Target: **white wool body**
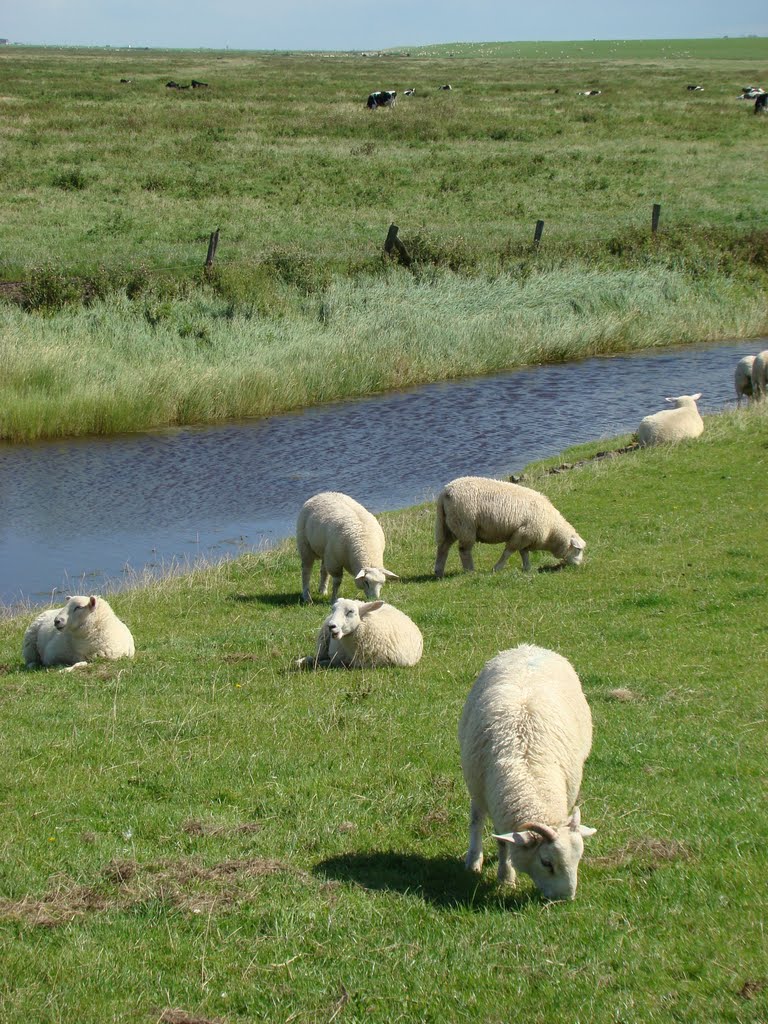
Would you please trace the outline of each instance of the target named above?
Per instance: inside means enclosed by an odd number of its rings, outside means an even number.
[[[44,611],[30,625],[25,632],[23,643],[23,657],[27,667],[61,665],[74,666],[90,662],[100,658],[113,660],[124,657],[133,657],[135,653],[134,639],[128,627],[117,616],[107,601],[100,597],[79,595],[68,598],[65,607]]]

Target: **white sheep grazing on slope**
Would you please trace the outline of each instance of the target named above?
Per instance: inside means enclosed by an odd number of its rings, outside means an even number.
[[[475,543],[504,543],[505,547],[493,570],[500,571],[513,551],[520,551],[524,571],[530,568],[529,551],[534,550],[548,550],[566,564],[579,565],[582,561],[586,543],[544,495],[532,489],[490,478],[478,477],[460,477],[448,483],[438,495],[435,531],[437,554],[434,573],[437,578],[443,577],[448,553],[453,543],[458,539],[461,562],[465,571],[474,571],[472,549]]]
[[[554,900],[575,898],[578,866],[584,848],[583,839],[596,831],[581,825],[579,808],[575,806],[581,783],[583,766],[591,748],[593,719],[575,670],[563,656],[537,646],[524,645],[500,653],[483,667],[466,699],[459,727],[462,769],[470,797],[470,838],[466,868],[479,873],[483,865],[482,833],[485,817],[490,814],[499,851],[498,880],[514,884],[516,870],[528,873],[545,897]]]
[[[756,356],[750,355],[740,359],[736,366],[734,376],[734,384],[737,397],[737,403],[740,403],[742,397],[752,398],[753,394],[753,383],[752,378],[753,370],[753,366]]]
[[[398,576],[383,567],[385,539],[381,525],[370,512],[348,495],[338,492],[322,492],[307,500],[300,510],[297,525],[297,545],[302,565],[302,601],[311,604],[310,578],[314,561],[321,559],[320,594],[326,595],[329,575],[333,579],[332,601],[336,600],[345,568],[353,577],[368,599],[377,599],[386,580]]]
[[[753,396],[756,401],[765,399],[768,377],[768,349],[762,351],[755,357],[752,368],[752,376]]]
[[[685,439],[698,437],[704,431],[704,424],[695,403],[701,398],[701,392],[693,395],[684,395],[666,398],[667,402],[676,405],[673,409],[663,410],[645,417],[640,422],[637,433],[640,446],[645,446],[680,442]]]
[[[405,614],[393,606],[379,600],[367,603],[359,600],[338,599],[334,604],[331,612],[323,622],[318,634],[316,655],[300,659],[297,663],[299,667],[308,668],[335,666],[343,667],[372,668],[391,666],[413,666],[420,660],[423,650],[423,637],[417,625]]]
[[[113,659],[135,656],[135,646],[131,632],[103,598],[92,595],[69,597],[64,608],[47,610],[39,615],[25,631],[23,643],[23,657],[27,667],[61,665],[69,666],[68,671],[82,666],[98,658]]]

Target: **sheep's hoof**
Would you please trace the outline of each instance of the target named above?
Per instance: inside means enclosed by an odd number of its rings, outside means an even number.
[[[482,855],[478,858],[471,858],[468,856],[465,861],[465,867],[470,871],[478,875],[482,873],[483,859]]]

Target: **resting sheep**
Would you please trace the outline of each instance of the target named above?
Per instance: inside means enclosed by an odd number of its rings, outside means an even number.
[[[756,402],[765,399],[768,375],[768,349],[762,351],[755,357],[752,368],[752,376],[753,396]]]
[[[310,668],[334,666],[359,668],[366,667],[373,668],[389,666],[413,666],[421,659],[423,648],[423,639],[420,630],[410,618],[398,609],[380,600],[367,603],[359,600],[338,599],[318,632],[316,655],[300,659],[297,663],[299,667]]]
[[[448,483],[438,495],[435,531],[437,554],[434,573],[437,578],[443,578],[448,552],[457,539],[463,570],[474,571],[472,549],[475,543],[505,543],[504,551],[494,567],[494,571],[501,570],[512,553],[519,550],[525,572],[530,568],[529,551],[536,550],[550,551],[565,564],[579,565],[582,561],[586,543],[543,494],[520,485],[482,477],[460,477]]]
[[[734,380],[735,389],[737,397],[737,403],[740,403],[742,397],[752,398],[753,394],[753,385],[752,380],[753,366],[756,356],[744,356],[737,364],[735,369]]]
[[[383,567],[385,540],[383,530],[374,516],[354,499],[340,492],[322,492],[309,499],[301,508],[297,524],[297,545],[302,565],[302,601],[311,603],[309,585],[313,565],[317,559],[321,559],[320,582],[320,594],[326,595],[329,575],[333,579],[332,601],[336,601],[344,569],[351,574],[368,599],[377,599],[386,580],[398,576]]]
[[[102,598],[92,595],[69,597],[64,608],[47,610],[38,616],[25,631],[23,643],[23,659],[28,668],[60,664],[69,666],[68,671],[82,666],[98,658],[115,659],[134,656],[135,646],[130,630],[117,616],[109,604]]]
[[[696,405],[697,400],[701,398],[701,392],[693,395],[685,395],[665,398],[667,402],[676,405],[673,409],[660,411],[645,417],[640,422],[637,433],[640,446],[676,443],[686,439],[698,437],[704,431],[704,424]]]
[[[527,873],[548,900],[575,898],[578,866],[584,848],[583,839],[596,831],[581,825],[579,807],[575,807],[585,761],[592,745],[592,716],[575,670],[563,656],[537,646],[523,645],[500,653],[483,667],[466,699],[459,727],[462,769],[470,797],[470,837],[466,868],[479,873],[483,865],[482,828],[487,814],[492,820],[499,849],[498,881],[514,884],[516,870]]]

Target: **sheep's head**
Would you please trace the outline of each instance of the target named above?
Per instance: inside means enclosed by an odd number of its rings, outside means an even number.
[[[566,825],[558,829],[539,824],[530,824],[517,831],[494,836],[497,840],[509,843],[512,847],[511,856],[515,869],[528,874],[545,897],[550,900],[571,900],[576,897],[578,866],[584,850],[584,838],[593,834],[596,830],[580,824],[580,812],[577,806]]]
[[[331,613],[326,620],[326,626],[331,636],[335,639],[339,639],[354,632],[359,626],[361,621],[364,617],[382,607],[383,601],[364,602],[347,599],[337,599],[333,606]]]
[[[74,632],[82,628],[97,605],[98,598],[93,595],[90,596],[75,596],[67,598],[67,603],[54,618],[54,627],[60,631],[67,630]]]
[[[702,397],[702,393],[697,393],[692,395],[684,395],[669,397],[665,399],[666,402],[671,404],[676,408],[680,408],[686,406],[695,406],[696,402]]]
[[[564,557],[564,564],[573,565],[577,566],[581,564],[584,556],[584,551],[586,547],[586,542],[577,534],[570,536],[568,547]]]
[[[399,578],[396,574],[384,568],[364,567],[356,574],[355,579],[358,587],[363,590],[366,596],[370,600],[374,600],[379,598],[383,584],[389,579],[395,579]]]

